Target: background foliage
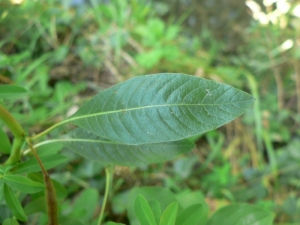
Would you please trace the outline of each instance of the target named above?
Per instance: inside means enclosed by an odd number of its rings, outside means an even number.
[[[212,212],[224,205],[243,201],[256,204],[276,213],[275,224],[300,224],[300,167],[299,138],[300,108],[299,15],[300,5],[298,1],[254,1],[214,0],[189,1],[111,0],[71,1],[41,0],[37,1],[19,1],[0,1],[0,84],[14,84],[24,87],[28,92],[4,102],[14,115],[30,133],[36,133],[73,113],[92,95],[116,83],[138,75],[161,72],[179,72],[215,80],[247,91],[256,98],[256,104],[245,115],[221,128],[194,139],[197,147],[190,153],[182,155],[171,162],[137,167],[115,167],[114,180],[106,219],[126,223],[131,213],[126,214],[126,204],[131,188],[142,186],[161,186],[179,196],[197,190],[205,200]],[[47,156],[47,152],[60,151],[65,156],[58,167],[52,171],[52,176],[64,185],[57,183],[58,197],[64,200],[62,206],[64,215],[82,223],[95,220],[104,187],[103,166],[83,159],[57,145],[38,150]],[[32,221],[42,221],[46,218],[35,217],[35,208],[29,205],[26,209],[32,212]],[[9,149],[10,142],[1,138],[2,149]],[[6,218],[9,213],[0,209],[1,218]],[[4,161],[7,152],[3,151],[0,159]],[[88,201],[89,207],[81,203]]]

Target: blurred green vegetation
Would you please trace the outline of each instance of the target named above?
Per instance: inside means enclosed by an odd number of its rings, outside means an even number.
[[[196,138],[197,147],[193,152],[166,163],[137,168],[115,167],[114,180],[106,220],[127,223],[126,206],[131,188],[141,186],[162,186],[179,195],[196,190],[201,192],[212,212],[224,205],[237,202],[247,202],[259,205],[276,213],[275,224],[300,224],[300,218],[300,63],[300,22],[299,15],[300,3],[296,1],[242,1],[226,0],[218,1],[206,0],[198,1],[179,0],[175,1],[119,0],[62,1],[54,0],[20,1],[20,5],[6,0],[0,2],[0,84],[14,84],[24,87],[28,93],[3,103],[30,133],[36,133],[76,111],[88,97],[116,83],[134,76],[160,72],[179,72],[215,80],[247,91],[256,98],[256,104],[245,115],[217,130]],[[66,218],[74,218],[64,224],[84,224],[95,221],[104,189],[103,166],[83,159],[56,146],[56,151],[62,151],[68,158],[67,162],[52,171],[53,178],[60,181],[58,197],[65,199],[61,207],[62,213]],[[41,224],[46,219],[28,206],[26,210],[32,210],[32,220]],[[0,210],[0,218],[6,218],[9,212]],[[0,198],[0,209],[4,203]],[[1,155],[2,161],[7,156]]]

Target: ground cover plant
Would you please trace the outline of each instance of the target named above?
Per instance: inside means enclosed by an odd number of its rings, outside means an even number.
[[[172,203],[178,202],[178,212],[194,204],[206,205],[209,217],[224,206],[244,202],[275,213],[274,225],[298,224],[300,220],[299,187],[299,98],[299,49],[298,40],[299,4],[295,1],[264,1],[258,5],[255,1],[237,2],[233,0],[220,1],[185,1],[123,0],[60,1],[54,0],[24,1],[20,4],[13,4],[13,1],[0,1],[0,81],[4,106],[32,137],[68,118],[95,94],[115,84],[141,74],[178,71],[227,84],[250,93],[256,100],[254,105],[241,116],[217,129],[189,138],[195,148],[165,162],[155,163],[141,163],[137,166],[118,165],[107,169],[105,163],[88,159],[70,150],[81,143],[65,145],[61,142],[51,142],[55,139],[65,139],[78,136],[93,137],[81,130],[74,130],[74,125],[65,124],[34,140],[37,150],[50,174],[59,201],[60,221],[64,224],[78,224],[97,223],[97,218],[100,213],[106,184],[105,172],[109,173],[109,192],[104,213],[105,221],[113,221],[126,224],[139,223],[134,208],[134,202],[140,194],[146,198],[157,224],[159,215]],[[18,197],[31,224],[46,224],[46,210],[42,192],[27,195],[20,193]],[[22,172],[22,168],[36,161],[25,145],[18,174],[30,173],[30,179],[42,183],[43,177],[37,172],[38,164]],[[1,144],[6,150],[0,156],[0,162],[4,163],[9,155],[13,136],[5,124],[1,122]],[[12,215],[3,197],[0,203],[0,218],[8,218]],[[5,94],[8,86],[2,84],[13,85],[14,96]],[[139,198],[139,205],[144,201]]]
[[[1,167],[1,181],[2,191],[1,195],[14,217],[5,219],[2,224],[18,224],[17,220],[28,221],[28,216],[22,206],[18,197],[20,193],[29,194],[34,204],[28,203],[34,209],[40,212],[39,205],[34,202],[38,193],[38,199],[46,201],[47,224],[68,224],[71,220],[61,218],[59,213],[55,187],[46,169],[50,169],[60,164],[61,158],[56,155],[50,161],[51,152],[43,156],[39,156],[38,151],[39,147],[51,143],[63,143],[71,150],[82,156],[106,166],[107,183],[101,212],[97,224],[101,224],[109,190],[110,175],[109,166],[120,165],[138,165],[158,162],[173,159],[176,155],[192,150],[193,144],[189,138],[217,128],[239,116],[252,106],[254,101],[253,97],[246,93],[227,85],[208,80],[181,74],[165,74],[140,76],[119,84],[98,94],[79,109],[75,114],[34,136],[29,135],[2,105],[0,109],[0,117],[14,135],[12,147],[7,140],[5,148],[2,152],[10,152],[10,156]],[[258,207],[244,204],[234,204],[217,211],[207,222],[208,212],[207,206],[201,198],[187,203],[183,206],[180,200],[169,203],[165,207],[161,207],[159,200],[147,200],[142,194],[138,194],[133,203],[134,212],[140,224],[217,224],[224,220],[226,224],[271,224],[275,215]],[[65,137],[34,143],[38,139],[58,127],[70,123],[78,126]],[[20,87],[12,86],[3,86],[2,97],[8,98],[25,91]],[[29,159],[20,162],[22,152],[33,155],[36,160]],[[25,141],[29,150],[22,150]],[[36,173],[32,173],[42,171],[43,179]],[[2,140],[8,139],[3,132]],[[151,189],[144,192],[149,195]],[[134,219],[131,224],[135,224]]]

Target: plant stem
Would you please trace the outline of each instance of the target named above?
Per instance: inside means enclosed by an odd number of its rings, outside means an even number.
[[[9,112],[0,104],[0,118],[8,127],[11,131],[15,137],[13,143],[12,150],[10,155],[6,162],[5,161],[4,165],[12,165],[16,164],[19,160],[21,156],[21,148],[24,142],[25,134],[25,133],[22,127],[21,126]]]
[[[9,112],[0,104],[0,118],[8,127],[11,131],[15,137],[19,138],[23,138],[25,137],[25,133],[22,127],[21,126]]]
[[[31,139],[28,137],[26,137],[26,140],[33,154],[38,162],[39,165],[42,171],[43,176],[44,180],[46,196],[47,211],[48,219],[48,225],[58,225],[58,221],[57,204],[57,200],[55,190],[49,175],[44,166],[40,158],[34,148]]]
[[[106,183],[104,197],[102,205],[101,210],[98,221],[97,225],[101,225],[101,223],[103,219],[105,208],[107,201],[109,192],[110,184],[110,178],[111,174],[110,173],[109,168],[106,167],[105,169],[106,179]]]
[[[12,149],[9,157],[5,162],[3,165],[8,166],[8,165],[12,165],[16,164],[19,160],[21,156],[21,148],[24,142],[24,138],[15,137],[13,141]]]
[[[8,127],[11,131],[15,137],[13,143],[12,150],[10,156],[4,165],[11,165],[16,164],[19,160],[21,156],[21,148],[26,138],[27,142],[38,163],[41,168],[43,175],[45,185],[48,219],[48,225],[58,225],[57,206],[57,202],[55,190],[48,173],[43,165],[41,160],[35,150],[32,143],[31,138],[27,137],[22,127],[8,111],[0,104],[0,118]],[[65,123],[67,121],[63,121],[57,124],[46,130],[48,132],[58,126]],[[43,135],[45,132],[40,133]]]
[[[45,135],[50,132],[54,129],[60,126],[69,122],[68,120],[64,120],[60,122],[56,124],[55,124],[42,132],[32,137],[31,140],[34,140],[39,138]]]

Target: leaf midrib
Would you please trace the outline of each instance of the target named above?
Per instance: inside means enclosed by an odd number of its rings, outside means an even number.
[[[116,113],[123,112],[131,111],[148,108],[168,107],[177,106],[212,106],[227,105],[235,103],[244,102],[252,100],[253,102],[253,99],[249,99],[249,100],[238,101],[226,103],[214,104],[172,104],[158,105],[154,105],[139,107],[130,108],[122,109],[117,110],[100,112],[86,115],[82,116],[72,117],[64,121],[66,122],[70,122],[82,119],[86,119],[86,118],[98,116],[103,115]]]

